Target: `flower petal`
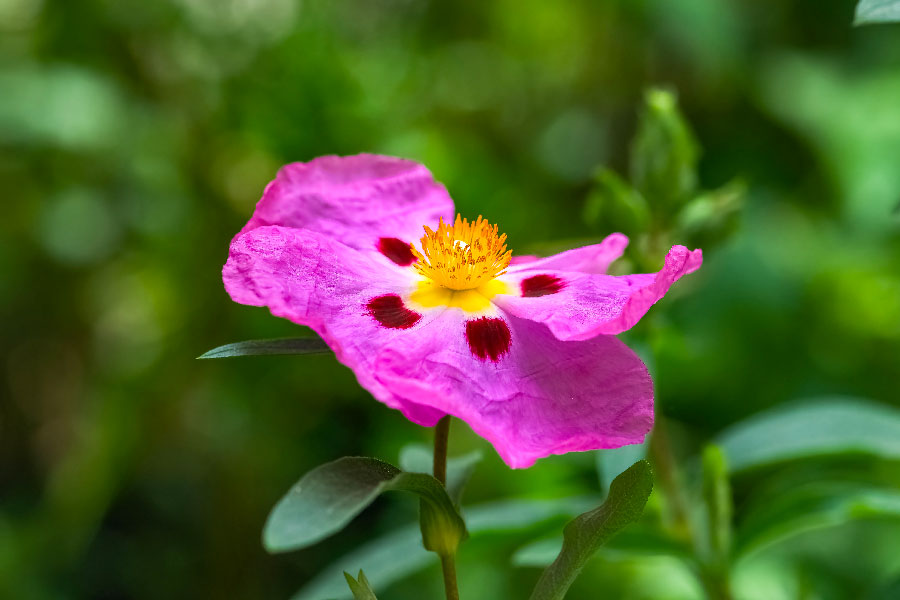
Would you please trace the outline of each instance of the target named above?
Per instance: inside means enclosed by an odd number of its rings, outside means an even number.
[[[653,388],[646,367],[628,347],[613,336],[599,336],[583,342],[563,342],[553,336],[546,326],[507,315],[504,319],[508,325],[511,342],[507,355],[497,361],[483,359],[473,355],[460,331],[461,315],[448,309],[426,327],[429,334],[398,338],[381,352],[375,367],[377,380],[396,395],[456,416],[468,423],[475,432],[492,443],[505,462],[514,469],[531,466],[536,459],[554,454],[614,447],[641,442],[653,424]]]
[[[663,297],[673,283],[684,275],[697,270],[702,262],[702,252],[698,250],[690,251],[682,246],[674,246],[666,256],[664,268],[657,273],[616,276],[569,271],[544,270],[529,268],[511,272],[502,278],[509,286],[520,289],[520,295],[498,295],[492,301],[504,311],[519,317],[546,324],[557,338],[564,340],[585,340],[600,334],[618,334],[634,326],[653,304]]]
[[[283,167],[265,189],[252,217],[240,233],[245,233],[262,226],[275,225],[313,230],[330,236],[350,247],[363,250],[378,250],[399,264],[405,257],[396,255],[397,249],[419,239],[423,234],[423,225],[436,226],[440,217],[449,220],[454,216],[453,202],[443,185],[435,181],[426,167],[413,161],[380,155],[360,154],[353,156],[323,156],[306,163],[292,163]]]
[[[263,226],[233,239],[228,260],[223,269],[223,280],[227,291],[235,302],[256,306],[267,306],[273,314],[310,327],[330,346],[339,361],[353,369],[360,384],[382,402],[393,408],[401,410],[413,421],[430,427],[445,413],[399,400],[372,377],[372,365],[380,349],[394,344],[396,339],[416,333],[431,321],[440,310],[419,314],[402,305],[402,300],[416,285],[410,272],[344,245],[316,232],[277,226]]]
[[[628,237],[620,233],[613,233],[597,244],[568,250],[548,257],[522,256],[513,256],[507,273],[516,273],[528,270],[555,270],[574,271],[588,273],[606,273],[610,264],[620,257],[628,244]]]

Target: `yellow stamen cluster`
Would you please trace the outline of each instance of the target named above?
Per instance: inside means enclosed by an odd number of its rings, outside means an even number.
[[[418,258],[413,267],[421,274],[441,286],[454,290],[463,290],[474,289],[504,273],[510,262],[512,252],[506,249],[506,234],[498,235],[498,227],[490,224],[480,216],[472,224],[458,214],[452,227],[441,220],[436,232],[425,225],[425,234],[421,239],[422,253],[412,246],[412,253]]]

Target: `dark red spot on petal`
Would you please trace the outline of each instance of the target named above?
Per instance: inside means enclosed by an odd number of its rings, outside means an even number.
[[[383,237],[378,240],[377,248],[380,252],[395,263],[401,266],[408,266],[417,260],[411,251],[410,244],[403,241],[397,238],[389,238]]]
[[[521,287],[522,297],[538,297],[553,294],[558,292],[565,287],[565,282],[559,278],[548,274],[542,274],[530,277],[521,281],[520,285]]]
[[[474,356],[482,360],[490,359],[492,362],[496,362],[509,350],[511,337],[510,331],[507,325],[502,319],[496,318],[484,317],[466,322],[466,336],[469,347]]]
[[[405,307],[401,298],[398,295],[390,294],[374,298],[368,302],[367,307],[368,314],[378,321],[383,327],[402,329],[410,328],[420,320],[421,315]]]

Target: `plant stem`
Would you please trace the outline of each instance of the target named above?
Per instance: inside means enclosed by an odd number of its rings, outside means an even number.
[[[457,587],[457,581],[455,561],[454,556],[450,555],[441,557],[441,563],[445,589],[445,595],[447,600],[459,600],[459,595]]]
[[[446,486],[446,469],[448,444],[451,416],[446,415],[440,419],[435,428],[433,460],[433,476]],[[444,583],[446,600],[459,600],[455,561],[455,556],[452,554],[440,555]]]
[[[434,448],[433,459],[433,473],[434,477],[443,484],[446,484],[446,472],[447,452],[451,415],[446,415],[440,419],[435,428]]]

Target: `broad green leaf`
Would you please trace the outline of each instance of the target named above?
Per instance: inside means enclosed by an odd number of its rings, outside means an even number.
[[[863,486],[853,483],[832,481],[803,486],[793,492],[774,498],[769,498],[747,509],[747,513],[736,533],[735,546],[737,553],[745,554],[809,531],[842,525],[854,520],[869,518],[887,518],[900,519],[900,491],[876,486]]]
[[[477,450],[466,454],[448,459],[447,464],[447,479],[446,486],[448,494],[455,504],[459,504],[465,485],[470,477],[477,463],[481,461],[483,456],[481,452]],[[406,472],[431,473],[433,468],[433,450],[421,444],[409,444],[402,449],[399,458],[400,467]]]
[[[667,214],[673,214],[681,205],[692,197],[696,189],[697,181],[696,169],[699,149],[689,126],[678,110],[677,99],[674,93],[660,89],[649,89],[645,95],[645,105],[640,116],[638,131],[632,143],[630,165],[632,182],[650,206]]]
[[[352,593],[355,600],[377,600],[377,599],[363,571],[359,570],[358,578],[354,579],[352,575],[345,571],[344,574],[345,579]]]
[[[439,525],[445,535],[455,538],[456,544],[466,537],[465,525],[442,485],[430,475],[418,473],[406,473],[389,464],[372,458],[356,457],[345,457],[316,468],[305,475],[274,508],[265,525],[263,536],[264,545],[269,552],[285,552],[309,546],[339,531],[384,491],[396,490],[415,493],[433,510],[435,519],[440,519]]]
[[[900,22],[900,0],[860,0],[856,7],[854,25],[876,24],[881,23]]]
[[[613,171],[602,167],[594,175],[594,184],[584,206],[583,213],[585,222],[592,227],[606,231],[619,231],[630,235],[634,235],[646,231],[649,225],[651,215],[646,202],[640,193]]]
[[[600,507],[579,516],[565,526],[563,546],[557,559],[544,571],[531,596],[531,600],[561,600],[587,561],[599,548],[617,532],[640,517],[651,492],[653,483],[649,462],[639,461],[615,479],[611,485],[608,497]]]
[[[646,457],[649,440],[649,435],[643,443],[624,446],[618,448],[598,450],[594,451],[598,476],[602,487],[605,491],[614,479],[636,462]]]
[[[373,585],[382,592],[392,584],[432,564],[437,564],[437,557],[423,548],[419,526],[409,525],[365,544],[319,572],[317,576],[293,596],[292,600],[323,600],[333,598],[341,599],[350,598],[341,572],[361,567],[368,573]],[[570,518],[596,505],[597,497],[577,497],[548,500],[505,500],[487,503],[470,508],[465,511],[466,522],[472,540],[486,537],[493,533],[509,531],[519,531],[542,524],[551,523],[556,519]]]
[[[868,454],[891,459],[900,459],[900,411],[890,407],[852,398],[821,398],[770,410],[739,423],[718,436],[716,443],[723,449],[731,474],[762,466],[806,457],[854,453]]]
[[[196,358],[199,359],[212,359],[259,355],[277,355],[316,354],[327,353],[331,351],[325,342],[319,338],[292,338],[261,340],[251,340],[228,344],[215,348]]]

